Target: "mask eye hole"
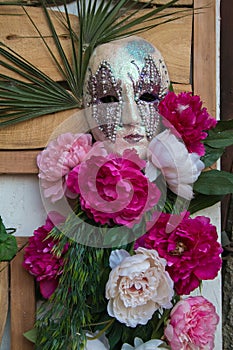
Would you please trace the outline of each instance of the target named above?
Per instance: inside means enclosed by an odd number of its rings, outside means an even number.
[[[100,102],[104,103],[108,103],[119,102],[119,101],[116,96],[111,95],[107,95],[105,96],[104,96],[99,99],[100,101]]]
[[[159,100],[158,95],[156,94],[154,94],[146,92],[140,96],[139,100],[146,102],[158,102]]]

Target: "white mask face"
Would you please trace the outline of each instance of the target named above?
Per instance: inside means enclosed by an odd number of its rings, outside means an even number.
[[[109,150],[121,153],[127,148],[135,148],[141,157],[145,158],[148,144],[152,137],[159,133],[160,125],[160,119],[158,111],[158,103],[164,97],[168,90],[169,84],[169,79],[166,67],[160,52],[148,42],[138,37],[130,37],[99,46],[94,52],[89,63],[89,68],[85,79],[84,90],[84,102],[87,120],[96,141],[107,141],[106,144]]]

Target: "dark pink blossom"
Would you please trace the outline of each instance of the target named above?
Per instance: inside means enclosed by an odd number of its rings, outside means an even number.
[[[88,159],[79,166],[73,169],[70,173],[67,180],[67,185],[69,190],[80,195],[80,201],[83,209],[90,218],[101,224],[110,224],[130,225],[139,221],[144,213],[155,205],[159,201],[160,193],[156,185],[152,184],[142,172],[142,170],[145,166],[145,161],[140,159],[134,150],[125,150],[122,156],[114,154],[109,154],[103,157],[102,155],[93,156]]]
[[[202,350],[214,350],[214,336],[219,319],[219,317],[216,313],[214,305],[202,296],[198,296],[196,297],[189,297],[186,299],[179,301],[172,310],[170,315],[170,319],[167,325],[164,333],[171,347],[171,350],[191,350],[195,349]]]
[[[205,155],[205,150],[204,146],[201,141],[205,139],[207,135],[206,131],[216,126],[216,120],[212,117],[211,117],[207,111],[207,109],[202,107],[202,102],[199,96],[195,95],[194,96],[190,93],[183,92],[178,95],[170,91],[166,96],[159,104],[159,111],[163,118],[163,124],[168,127],[173,129],[175,133],[181,137],[187,148],[190,153],[194,152],[201,156]]]
[[[39,282],[40,289],[41,293],[44,298],[49,298],[54,292],[58,284],[59,277],[62,272],[62,267],[64,263],[63,256],[67,250],[69,246],[65,246],[61,257],[56,256],[52,251],[57,242],[51,238],[47,237],[49,232],[53,229],[55,225],[59,225],[60,223],[64,222],[65,218],[59,214],[55,212],[50,212],[46,220],[45,224],[34,231],[34,235],[29,238],[29,243],[25,250],[24,260],[23,265],[26,270],[36,277],[36,281]]]
[[[184,216],[182,220],[177,220],[178,224],[173,230],[168,233],[166,229],[168,223],[171,217],[171,214],[162,213],[157,220],[153,227],[149,229],[147,233],[138,239],[135,244],[135,248],[139,247],[144,247],[148,249],[154,249],[158,251],[159,255],[167,260],[167,270],[174,282],[174,286],[176,293],[180,295],[184,294],[188,294],[199,286],[201,280],[207,280],[215,278],[221,266],[221,259],[220,255],[222,251],[221,245],[217,241],[218,237],[216,227],[211,224],[209,218],[202,216],[198,216],[190,219],[188,211]]]

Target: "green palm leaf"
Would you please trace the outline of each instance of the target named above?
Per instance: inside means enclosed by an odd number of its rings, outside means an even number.
[[[76,0],[79,28],[79,32],[75,31],[72,24],[66,1],[64,0],[64,11],[59,10],[53,12],[68,32],[72,53],[72,61],[68,58],[63,48],[51,15],[52,11],[48,10],[46,0],[39,0],[41,6],[45,15],[46,21],[60,59],[58,60],[24,5],[24,11],[42,40],[65,82],[66,89],[50,78],[27,60],[2,43],[0,43],[0,65],[8,70],[21,76],[23,80],[11,78],[6,75],[0,74],[0,126],[5,126],[39,116],[69,109],[82,107],[82,88],[90,57],[94,49],[99,45],[127,36],[140,33],[144,31],[186,15],[183,10],[177,9],[169,13],[163,11],[175,4],[179,0],[171,0],[164,5],[150,10],[135,19],[135,14],[140,10],[146,8],[150,2],[142,4],[138,1],[126,0],[120,0],[116,2],[112,0],[93,0],[88,2],[84,0]],[[25,5],[25,2],[16,1],[9,4]],[[0,2],[1,5],[10,3]],[[56,0],[53,1],[56,7]],[[122,17],[123,12],[126,16]]]

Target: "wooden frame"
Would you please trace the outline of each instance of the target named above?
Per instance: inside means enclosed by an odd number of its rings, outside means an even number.
[[[38,151],[45,147],[52,133],[56,127],[73,114],[75,110],[62,112],[37,118],[33,120],[16,125],[0,129],[0,173],[9,174],[32,174],[37,172],[35,159]],[[190,8],[190,14],[172,22],[157,27],[151,31],[143,33],[141,36],[148,40],[158,48],[162,53],[168,66],[170,76],[176,91],[191,91],[192,87],[190,82],[191,60],[192,24],[192,13]],[[41,39],[31,36],[31,27],[28,20],[18,8],[6,7],[0,7],[8,13],[14,11],[25,23],[25,29],[22,30],[22,26],[17,17],[9,17],[10,15],[1,16],[0,29],[0,41],[12,46],[13,49],[27,57],[27,52],[30,51],[30,61],[35,65],[43,69],[53,79],[57,81],[62,79],[54,66],[50,56],[43,51],[36,41]],[[53,48],[53,46],[46,29],[46,23],[43,19],[43,11],[38,8],[30,9],[30,13],[40,26],[43,33],[47,34]],[[65,34],[58,25],[58,30],[61,40],[65,41],[64,44],[69,55],[69,49],[65,38]],[[190,0],[183,0],[183,4],[190,6]],[[7,23],[12,23],[9,29]],[[155,1],[155,4],[161,3],[161,0],[159,2]],[[33,50],[29,49],[33,46]]]
[[[11,328],[11,350],[17,350],[21,349],[26,350],[32,350],[35,346],[23,336],[25,332],[33,328],[35,320],[36,303],[35,298],[34,278],[23,268],[22,263],[23,263],[24,249],[29,239],[25,237],[17,237],[18,248],[18,252],[17,254],[10,263],[4,262],[0,262],[0,311],[1,309],[0,318],[0,345],[8,313],[8,307],[10,307],[11,312],[10,316]]]
[[[27,242],[27,238],[18,238],[19,252],[10,264],[6,263],[0,263],[0,305],[1,309],[0,320],[0,341],[3,332],[9,304],[11,308],[11,350],[31,350],[35,347],[23,337],[23,333],[33,327],[35,319],[35,301],[34,280],[22,267],[23,251],[24,247]],[[183,43],[187,43],[187,38],[190,34],[190,53],[189,60],[191,57],[191,38],[193,43],[193,65],[192,69],[193,73],[193,92],[201,96],[204,104],[212,115],[216,116],[216,37],[215,33],[216,15],[216,0],[193,0],[194,8],[204,7],[202,11],[193,16],[193,32],[191,31],[192,27],[192,22],[189,26],[190,33],[183,37]],[[37,173],[36,158],[38,151],[46,145],[47,135],[43,136],[43,130],[47,127],[48,133],[52,132],[53,128],[65,118],[70,116],[70,112],[66,112],[65,116],[61,113],[56,114],[47,118],[48,125],[42,121],[43,117],[33,121],[27,132],[32,131],[36,128],[43,137],[32,147],[24,146],[4,145],[2,140],[6,140],[10,135],[14,136],[25,131],[23,125],[18,127],[0,131],[0,173],[9,174],[33,174]],[[191,87],[190,80],[180,81],[174,79],[175,85],[177,91],[186,90],[190,91]],[[155,37],[161,36],[169,30],[162,26],[156,29],[154,33]],[[175,32],[187,30],[184,24],[189,22],[180,22]],[[151,41],[151,37],[150,33],[145,33],[144,37]],[[160,49],[166,60],[166,54],[161,45]],[[8,292],[10,289],[10,305],[8,302]],[[182,66],[175,67],[182,72]],[[165,0],[158,0],[158,4]],[[169,40],[173,40],[171,36]]]

